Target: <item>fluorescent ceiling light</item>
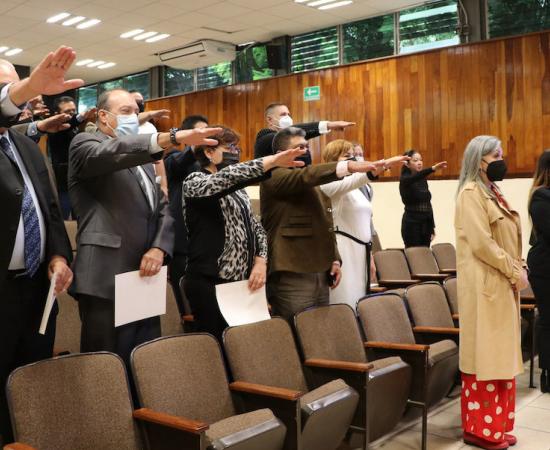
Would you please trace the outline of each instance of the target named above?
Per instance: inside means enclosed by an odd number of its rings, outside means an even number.
[[[79,61],[74,65],[79,66],[83,66],[88,64],[94,61],[93,59],[86,59]]]
[[[342,1],[335,3],[330,4],[322,6],[321,6],[317,9],[322,10],[326,10],[339,7],[348,5],[354,2],[351,0],[344,0],[346,1]]]
[[[76,16],[64,21],[62,24],[64,26],[71,26],[82,21],[86,19],[84,16]]]
[[[138,35],[133,38],[135,40],[143,40],[151,37],[157,34],[157,32],[153,31],[149,31],[151,32],[146,32]]]
[[[157,34],[159,35],[146,39],[146,42],[151,43],[159,41],[166,38],[170,36],[169,34]]]
[[[313,7],[322,5],[328,3],[334,2],[337,0],[317,0],[307,4],[307,6]]]
[[[309,0],[295,0],[295,3],[304,3],[308,1]]]
[[[137,35],[141,33],[145,30],[141,29],[135,29],[124,33],[120,35],[120,38],[129,38]]]
[[[9,49],[9,47],[5,46],[0,46],[0,53],[2,53]]]
[[[20,48],[16,48],[9,50],[4,53],[4,55],[8,56],[12,56],[18,54],[22,52],[22,49]]]
[[[112,62],[108,62],[110,63],[103,64],[99,66],[98,65],[98,69],[106,69],[112,67],[116,65],[116,63]]]
[[[96,25],[102,21],[98,19],[91,19],[79,24],[76,28],[79,29],[84,29],[89,28]]]
[[[65,12],[58,14],[51,17],[47,19],[47,23],[55,23],[70,16],[70,14]]]
[[[105,64],[105,61],[99,60],[101,61],[95,61],[86,65],[88,67],[96,67]]]

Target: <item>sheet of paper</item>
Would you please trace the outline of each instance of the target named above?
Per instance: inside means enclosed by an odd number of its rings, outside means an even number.
[[[50,285],[45,306],[39,331],[40,334],[45,335],[47,326],[49,319],[55,300],[55,295],[54,290],[57,276],[58,275],[54,273],[51,279]]]
[[[157,275],[150,277],[141,277],[138,271],[129,272],[121,274],[115,276],[115,327],[155,316],[166,314],[167,267],[164,265]]]
[[[254,292],[250,292],[248,285],[248,280],[234,282],[216,285],[216,294],[219,307],[222,314],[229,326],[236,326],[266,320],[270,318],[267,302],[265,287],[261,288]]]

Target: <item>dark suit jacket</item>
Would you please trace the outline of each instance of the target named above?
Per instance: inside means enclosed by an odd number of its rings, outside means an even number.
[[[110,299],[114,299],[115,274],[138,270],[143,254],[151,248],[156,246],[171,256],[174,237],[173,220],[170,214],[168,202],[156,182],[152,162],[154,158],[149,152],[151,135],[138,135],[112,139],[100,131],[93,133],[80,133],[72,141],[69,153],[69,193],[78,224],[77,239],[77,254],[73,268],[75,276],[72,292]],[[142,165],[155,189],[155,208],[152,212],[136,175],[137,167]],[[155,157],[162,157],[161,151]]]
[[[72,258],[71,246],[65,230],[64,224],[43,157],[38,146],[32,140],[17,132],[10,129],[9,134],[12,142],[17,148],[31,180],[44,218],[46,242],[45,260],[49,261],[53,255],[64,256],[69,263]],[[7,156],[0,149],[0,197],[2,201],[2,214],[3,218],[0,222],[0,233],[2,237],[0,245],[0,285],[4,283],[14,247],[21,211],[23,197],[24,183],[20,172]]]
[[[5,108],[4,104],[7,102],[8,98],[7,97],[2,101],[0,101],[0,127],[6,128],[7,127],[16,123],[17,121],[17,117],[6,115]],[[7,83],[0,83],[0,91],[2,90]]]
[[[288,271],[300,273],[323,272],[329,270],[333,261],[340,260],[335,237],[330,199],[321,192],[318,186],[337,180],[336,171],[337,163],[328,163],[297,169],[277,168],[271,172],[271,177],[260,184],[260,199],[262,223],[268,235],[269,257],[269,272]]]
[[[261,158],[273,154],[272,142],[274,137],[277,132],[270,129],[266,128],[259,131],[257,135],[254,147],[254,158]],[[314,122],[310,123],[298,124],[292,126],[303,129],[306,133],[306,139],[308,140],[320,136],[319,129],[319,122]]]
[[[550,273],[548,269],[550,266],[550,188],[540,187],[534,191],[529,206],[529,214],[533,225],[533,229],[530,240],[531,248],[529,251],[527,261],[529,269],[530,275],[550,279]]]
[[[182,184],[189,174],[200,170],[200,166],[196,161],[193,151],[188,147],[182,152],[175,150],[167,155],[164,160],[165,168],[167,176],[170,210],[175,222],[175,235],[174,254],[182,254],[186,255],[188,251],[187,246],[188,239],[187,234],[187,230],[183,215]]]

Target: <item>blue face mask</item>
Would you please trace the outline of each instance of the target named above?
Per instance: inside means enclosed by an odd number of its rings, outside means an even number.
[[[108,125],[118,137],[129,135],[137,135],[139,131],[139,120],[137,114],[130,114],[128,115],[116,115],[117,121],[117,125],[116,129],[114,129]],[[108,111],[106,111],[110,114],[115,115]]]

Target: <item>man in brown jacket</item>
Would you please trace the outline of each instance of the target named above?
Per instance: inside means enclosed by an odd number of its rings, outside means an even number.
[[[329,304],[329,287],[337,287],[341,277],[339,256],[334,233],[330,200],[320,190],[317,186],[335,181],[355,172],[368,172],[376,169],[377,165],[384,165],[384,160],[374,164],[369,162],[342,161],[311,166],[311,156],[307,153],[300,158],[306,163],[306,167],[298,169],[279,168],[272,171],[271,177],[260,184],[261,210],[262,222],[268,234],[269,262],[267,288],[268,299],[275,314],[289,319],[297,312],[310,306]],[[294,148],[308,149],[305,131],[294,127],[288,127],[278,132],[273,141],[273,151],[278,152]]]

